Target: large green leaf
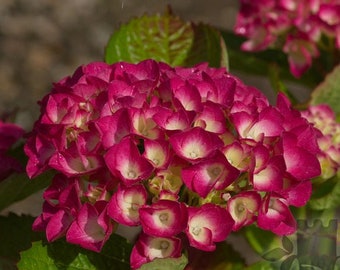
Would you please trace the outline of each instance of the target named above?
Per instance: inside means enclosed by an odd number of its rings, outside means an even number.
[[[19,173],[14,173],[4,180],[0,182],[0,211],[7,207],[13,203],[21,200],[48,186],[51,181],[53,176],[53,171],[48,172],[43,174],[31,180],[25,173],[17,174]]]
[[[147,59],[152,59],[167,63],[172,66],[190,66],[202,62],[208,62],[210,66],[217,67],[223,66],[227,67],[228,63],[226,47],[219,31],[210,26],[202,24],[195,24],[184,21],[168,12],[163,15],[145,16],[133,19],[126,24],[121,26],[111,37],[105,51],[105,61],[108,63],[123,61],[135,63]]]
[[[32,229],[31,229],[34,218],[26,215],[22,216],[18,216],[12,213],[7,216],[0,216],[0,269],[12,270],[17,269],[16,265],[20,258],[19,252],[24,250],[30,248],[31,242],[40,239],[42,235],[40,233],[32,232]]]
[[[42,241],[38,241],[33,243],[30,249],[21,253],[21,259],[18,264],[18,269],[29,270],[55,270],[95,270],[99,269],[104,270],[109,269],[126,270],[130,269],[129,262],[129,258],[132,247],[124,238],[114,233],[105,245],[103,249],[100,253],[85,250],[77,246],[66,243],[65,240],[59,240],[53,243],[47,244]]]
[[[337,65],[332,72],[328,74],[323,82],[317,86],[317,87],[313,92],[311,96],[311,100],[309,104],[314,105],[325,103],[331,106],[335,113],[336,113],[338,121],[340,120],[340,105],[339,107],[340,101],[340,65]]]

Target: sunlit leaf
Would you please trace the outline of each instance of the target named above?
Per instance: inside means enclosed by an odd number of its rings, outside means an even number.
[[[133,19],[113,33],[107,45],[105,52],[105,62],[110,63],[121,61],[136,63],[146,59],[152,59],[164,62],[174,66],[191,66],[203,62],[207,62],[214,67],[228,67],[228,58],[225,44],[219,32],[212,27],[204,24],[195,24],[188,22],[182,20],[169,11],[162,15],[157,15],[151,16],[145,15],[141,17]]]

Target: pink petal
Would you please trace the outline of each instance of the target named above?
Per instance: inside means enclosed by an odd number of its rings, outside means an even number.
[[[296,230],[296,222],[288,207],[284,201],[280,198],[267,196],[264,199],[259,211],[258,218],[257,222],[259,227],[266,230],[270,230],[278,235],[286,235],[294,233]]]
[[[283,137],[283,154],[287,169],[287,171],[294,177],[299,180],[306,180],[320,175],[321,171],[320,165],[318,160],[316,156],[312,154],[308,151],[296,145],[296,137],[291,134],[287,133]]]
[[[277,191],[282,189],[283,187],[283,179],[286,167],[285,168],[285,163],[282,157],[283,156],[275,156],[271,158],[263,169],[252,175],[252,179],[253,185],[255,190],[260,191]]]
[[[213,251],[215,248],[215,244],[212,242],[217,242],[224,241],[232,229],[234,222],[232,218],[227,210],[216,205],[208,203],[210,204],[205,204],[198,208],[190,207],[188,209],[189,213],[188,226],[186,232],[189,239],[190,245],[199,249],[209,251]]]
[[[67,241],[74,244],[77,244],[86,249],[92,250],[97,252],[101,252],[100,251],[110,235],[112,231],[112,224],[110,224],[110,220],[108,218],[104,219],[101,216],[102,212],[105,211],[104,205],[106,205],[106,202],[102,201],[93,206],[92,204],[85,203],[79,212],[77,219],[73,222],[67,232],[66,237]]]
[[[234,196],[227,201],[227,208],[235,222],[234,227],[233,225],[233,230],[237,230],[244,226],[249,225],[255,221],[255,216],[260,206],[261,200],[261,196],[256,192],[250,191],[246,191],[238,194]]]
[[[176,153],[181,157],[187,160],[192,161],[198,160],[204,158],[208,156],[212,153],[219,148],[223,146],[223,143],[219,137],[215,134],[208,132],[201,128],[195,127],[190,130],[175,134],[170,137],[170,143]]]
[[[175,236],[184,230],[186,226],[187,222],[187,210],[185,205],[176,201],[166,200],[160,200],[150,206],[146,205],[143,206],[139,209],[140,219],[144,233],[154,236],[165,237]]]
[[[144,264],[148,262],[152,261],[157,258],[177,258],[181,256],[181,239],[173,237],[169,238],[157,237],[153,237],[142,233],[139,237],[138,240],[132,250],[130,258],[130,264],[133,269],[138,269]]]
[[[227,129],[225,123],[225,117],[223,111],[212,103],[206,103],[204,106],[203,111],[199,114],[195,120],[194,125],[194,126],[198,126],[203,128],[207,131],[219,134],[225,133]]]
[[[235,168],[230,165],[227,161],[223,154],[218,153],[210,159],[182,169],[181,174],[184,183],[192,190],[199,194],[203,198],[207,196],[210,191],[214,188],[220,190],[225,188],[231,184],[239,175],[239,171]]]
[[[189,128],[191,123],[191,119],[189,117],[188,113],[187,113],[183,110],[173,111],[164,107],[160,107],[158,111],[153,117],[153,119],[157,124],[159,126],[163,129],[168,131],[181,130],[185,130]]]
[[[57,153],[52,156],[49,161],[49,166],[63,173],[68,176],[75,176],[93,172],[101,168],[103,164],[101,157],[92,154],[85,155],[78,152],[80,151],[75,146],[71,147],[66,151],[62,153],[62,152]]]
[[[155,141],[157,140],[145,140],[144,143],[144,153],[143,155],[152,163],[155,168],[164,168],[169,163],[170,159],[170,153],[169,144],[167,141],[163,140]]]
[[[101,135],[101,142],[105,149],[109,148],[115,144],[120,142],[121,139],[130,134],[130,120],[127,109],[121,109],[117,111],[111,116],[105,116],[97,120],[95,124]]]
[[[112,174],[118,177],[127,185],[131,185],[135,183],[148,178],[151,174],[153,170],[153,166],[141,155],[137,147],[132,140],[128,137],[122,139],[120,143],[113,146],[109,149],[104,158],[107,165]]]
[[[47,239],[49,242],[54,241],[59,238],[65,235],[69,227],[75,218],[67,211],[61,209],[51,217],[46,227],[46,235]]]
[[[135,226],[140,224],[139,211],[140,207],[146,204],[147,197],[147,193],[143,185],[137,185],[139,184],[129,187],[125,187],[120,185],[117,191],[113,195],[110,200],[108,204],[108,215],[117,222],[129,226]]]

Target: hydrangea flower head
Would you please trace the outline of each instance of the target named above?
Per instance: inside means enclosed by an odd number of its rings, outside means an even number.
[[[28,157],[27,171],[31,178],[51,168],[58,172],[44,195],[45,201],[42,214],[34,221],[34,230],[45,230],[49,241],[64,237],[71,243],[99,252],[119,223],[128,226],[140,226],[142,231],[131,253],[131,265],[134,269],[157,258],[179,257],[188,244],[192,247],[206,251],[214,251],[217,242],[224,241],[231,232],[256,222],[259,227],[281,235],[293,233],[296,225],[289,209],[290,205],[303,206],[311,195],[306,190],[310,184],[310,178],[320,175],[320,167],[316,155],[319,151],[317,141],[317,132],[299,112],[291,108],[288,99],[279,94],[276,106],[270,105],[265,96],[255,88],[244,85],[238,78],[228,73],[222,68],[210,68],[206,63],[189,68],[173,67],[149,59],[137,64],[131,64],[122,62],[109,65],[102,63],[92,63],[81,67],[72,75],[53,85],[51,92],[41,101],[41,117],[35,124],[34,129],[25,146]]]

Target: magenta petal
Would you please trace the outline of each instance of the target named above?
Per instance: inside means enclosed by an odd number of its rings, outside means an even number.
[[[126,109],[121,109],[117,111],[111,116],[105,116],[99,119],[95,122],[96,126],[99,131],[101,135],[101,140],[102,144],[106,149],[112,146],[117,143],[119,143],[122,138],[130,134],[130,130],[131,128],[129,122],[130,122],[129,115]]]
[[[283,179],[286,167],[283,159],[282,156],[274,156],[274,157],[270,159],[265,167],[261,170],[256,173],[253,174],[252,179],[253,185],[255,190],[260,191],[278,191],[282,189],[283,187]]]
[[[318,160],[316,156],[308,151],[296,145],[296,139],[290,134],[286,134],[283,138],[283,145],[284,157],[287,169],[288,172],[294,177],[299,180],[306,180],[318,176],[321,172],[321,168]]]
[[[227,201],[227,208],[235,222],[234,227],[233,225],[233,230],[237,230],[244,226],[248,225],[254,222],[261,202],[261,196],[257,192],[251,191],[246,191],[238,194],[234,196]]]
[[[291,234],[295,232],[297,227],[296,222],[293,216],[285,202],[281,198],[267,196],[263,201],[258,216],[257,222],[259,227],[266,230],[270,230],[276,234],[281,235],[287,235]]]
[[[131,139],[130,137],[125,137],[127,138],[122,139],[120,143],[115,145],[109,149],[104,158],[107,165],[112,174],[118,177],[123,181],[125,185],[131,185],[135,183],[148,178],[151,174],[153,170],[153,166],[148,162],[146,158],[141,155],[137,147]]]
[[[111,218],[120,223],[126,225],[131,226],[135,226],[140,224],[139,212],[139,208],[145,204],[147,199],[147,193],[143,185],[137,185],[139,184],[129,187],[125,187],[120,185],[117,191],[113,195],[110,200],[108,204],[108,214]]]
[[[239,171],[235,168],[230,165],[222,153],[218,153],[208,160],[202,161],[194,165],[182,169],[181,174],[184,183],[192,190],[199,194],[203,198],[207,196],[210,191],[214,188],[218,190],[226,188],[229,185],[239,176]]]
[[[101,205],[106,205],[106,202],[100,201],[94,206],[88,203],[84,204],[78,214],[76,220],[72,223],[67,232],[66,237],[67,241],[74,244],[77,244],[86,249],[92,250],[97,252],[101,252],[100,251],[110,235],[112,231],[112,224],[110,224],[110,220],[108,218],[104,219],[101,216],[102,212],[106,210]]]
[[[190,130],[175,134],[170,137],[170,142],[175,152],[181,157],[187,160],[192,161],[198,160],[208,156],[212,153],[219,148],[223,146],[223,142],[216,134],[208,132],[201,128],[195,127]]]
[[[143,206],[139,209],[140,219],[142,226],[144,232],[149,235],[163,237],[170,237],[178,234],[184,230],[187,224],[187,210],[185,205],[176,201],[166,200],[159,200],[159,201],[149,206],[147,205]]]
[[[157,258],[177,258],[181,256],[181,239],[173,237],[169,238],[161,237],[153,237],[143,233],[139,236],[138,240],[132,250],[130,258],[130,264],[133,269],[138,269],[144,264],[148,262],[152,261]]]
[[[72,216],[67,212],[63,210],[59,210],[58,212],[53,215],[49,221],[47,226],[46,227],[46,236],[48,241],[50,242],[55,240],[63,236],[64,236],[70,225],[74,219],[74,217]]]
[[[227,210],[211,203],[202,205],[200,208],[188,207],[189,214],[188,225],[186,232],[189,239],[190,245],[199,249],[209,251],[213,251],[215,248],[215,244],[212,242],[217,242],[224,241],[231,231],[234,224],[234,222],[232,218]]]

